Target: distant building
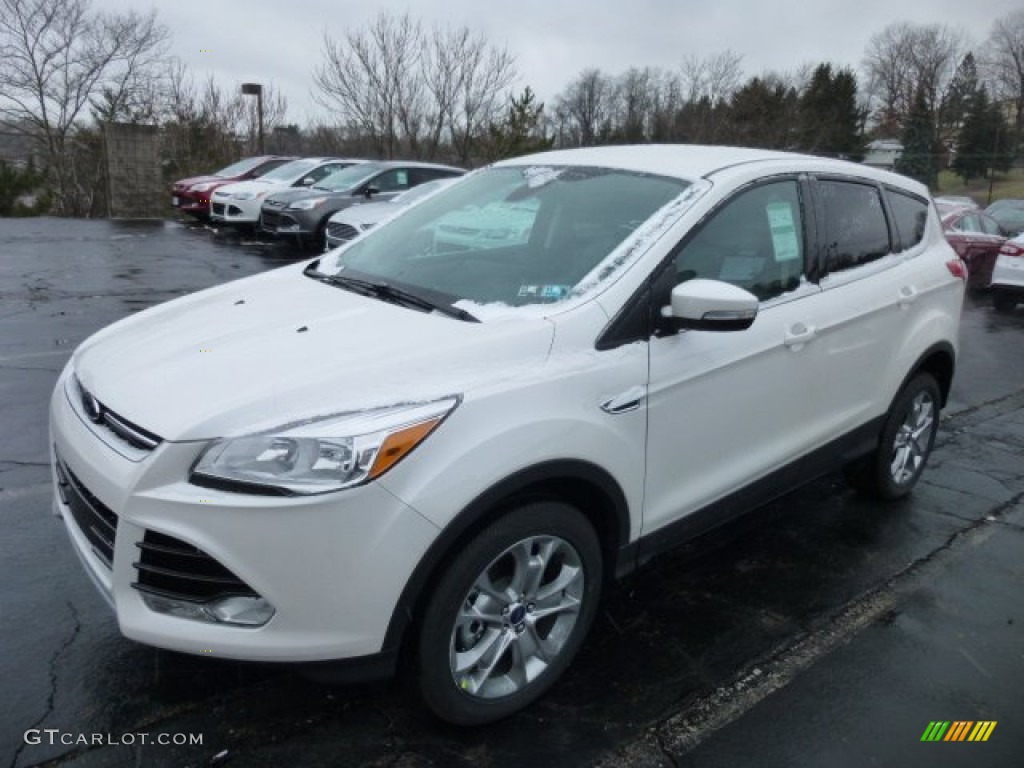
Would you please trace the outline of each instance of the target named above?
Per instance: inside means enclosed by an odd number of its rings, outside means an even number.
[[[37,148],[32,137],[23,130],[16,124],[0,120],[0,161],[14,167],[23,167],[28,164],[30,157],[35,159],[37,167],[39,166]]]
[[[901,142],[895,139],[878,139],[869,143],[863,160],[863,164],[882,169],[892,170],[902,154],[904,148]]]

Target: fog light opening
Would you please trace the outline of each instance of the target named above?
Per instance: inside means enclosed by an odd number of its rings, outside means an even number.
[[[251,627],[264,626],[273,616],[276,610],[266,599],[256,596],[235,596],[218,599],[207,603],[201,603],[171,598],[143,591],[143,600],[147,607],[155,612],[179,618],[209,623]]]

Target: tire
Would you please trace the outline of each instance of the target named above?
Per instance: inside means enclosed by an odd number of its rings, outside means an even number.
[[[536,502],[514,509],[484,529],[457,552],[429,596],[423,613],[416,654],[418,687],[426,705],[441,719],[457,725],[479,725],[505,718],[538,699],[568,667],[592,623],[600,596],[603,569],[600,544],[594,530],[581,512],[561,502]]]
[[[850,479],[861,490],[882,500],[895,500],[908,494],[917,483],[933,448],[938,427],[941,396],[937,382],[931,374],[921,373],[914,377],[903,389],[894,401],[886,418],[877,449],[858,467]]]
[[[993,292],[993,305],[996,311],[1000,313],[1008,313],[1013,312],[1018,302],[1015,297],[1007,293],[998,290]]]

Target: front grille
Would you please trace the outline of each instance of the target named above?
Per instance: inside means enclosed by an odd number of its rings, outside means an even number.
[[[92,423],[106,428],[115,435],[137,449],[147,451],[151,451],[162,442],[162,438],[136,425],[107,408],[82,386],[76,376],[74,380],[82,407],[86,415]]]
[[[261,212],[262,225],[264,228],[272,230],[276,229],[279,225],[281,217],[279,213],[265,210]]]
[[[330,237],[336,240],[348,241],[356,237],[358,234],[357,230],[351,225],[343,223],[330,222],[327,227],[327,232]]]
[[[56,467],[60,496],[70,510],[74,522],[89,542],[96,556],[109,567],[111,567],[116,536],[118,518],[116,514],[87,489],[68,467],[57,456]]]
[[[213,213],[219,215],[223,215],[225,210],[225,204],[213,202],[212,207]]]
[[[141,550],[140,560],[133,565],[138,571],[138,579],[132,586],[139,590],[167,598],[202,603],[230,596],[259,597],[254,590],[208,554],[189,544],[171,536],[151,531],[146,531],[143,541],[136,544]]]

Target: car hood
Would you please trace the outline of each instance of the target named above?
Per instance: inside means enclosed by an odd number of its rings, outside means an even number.
[[[245,434],[322,416],[437,399],[508,381],[511,372],[535,371],[545,360],[553,338],[553,325],[547,319],[523,317],[477,323],[465,322],[437,313],[424,313],[349,292],[305,277],[298,266],[277,270],[172,301],[115,323],[81,344],[71,362],[82,385],[115,413],[169,441],[184,441]]]
[[[177,180],[173,185],[178,188],[185,187],[189,187],[199,183],[216,182],[223,182],[232,180],[213,175],[203,175],[194,177]]]
[[[259,193],[288,184],[285,181],[257,179],[225,184],[216,191],[220,194],[234,194],[240,192],[250,192]]]
[[[317,197],[340,198],[350,195],[350,191],[329,191],[320,189],[300,188],[294,189],[285,189],[280,191],[276,191],[266,199],[279,203],[287,205],[298,200]]]
[[[390,202],[381,202],[377,203],[366,203],[353,205],[331,216],[329,221],[337,223],[349,223],[362,226],[378,223],[405,208],[407,205]]]

